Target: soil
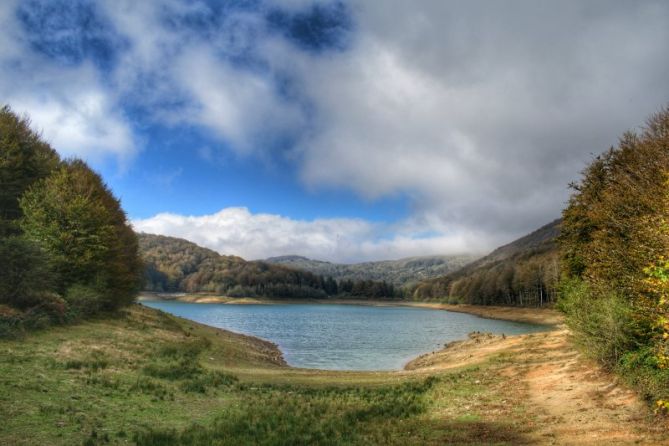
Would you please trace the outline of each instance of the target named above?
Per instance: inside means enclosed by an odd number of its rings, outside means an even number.
[[[499,370],[508,389],[509,399],[523,405],[537,417],[531,436],[531,443],[558,445],[620,445],[635,444],[652,445],[669,444],[666,435],[669,424],[666,418],[653,415],[646,404],[633,392],[596,364],[581,355],[574,347],[567,327],[561,326],[555,330],[545,333],[505,337],[491,334],[473,333],[468,340],[451,343],[443,350],[417,358],[408,364],[406,368],[417,372],[443,370],[478,364],[496,357],[505,357]]]

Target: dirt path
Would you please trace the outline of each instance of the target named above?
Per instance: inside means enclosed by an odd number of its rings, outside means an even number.
[[[418,358],[410,363],[406,368],[413,370],[435,371],[479,363],[501,354],[506,358],[499,371],[505,378],[509,398],[525,406],[528,412],[537,417],[528,439],[533,443],[556,445],[625,445],[629,444],[660,445],[669,444],[669,426],[666,419],[654,417],[634,393],[617,382],[615,378],[581,355],[571,344],[568,330],[562,327],[557,330],[539,334],[506,337],[483,334],[475,335],[466,341],[454,343],[442,351]]]

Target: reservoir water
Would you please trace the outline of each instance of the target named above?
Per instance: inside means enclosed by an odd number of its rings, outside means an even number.
[[[400,370],[407,362],[419,355],[439,349],[446,343],[467,338],[467,334],[473,331],[489,332],[509,335],[545,331],[546,327],[528,324],[482,318],[468,314],[429,309],[406,307],[381,307],[334,304],[283,304],[261,305],[188,303],[172,301],[143,301],[145,305],[188,319],[208,325],[269,340],[279,346],[288,364],[295,367],[337,370]]]

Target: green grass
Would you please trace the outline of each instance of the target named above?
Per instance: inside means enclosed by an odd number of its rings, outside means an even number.
[[[203,326],[136,305],[117,317],[32,333],[22,340],[0,341],[0,444],[25,445],[73,445],[128,444],[151,445],[294,445],[313,444],[332,445],[365,444],[523,444],[534,416],[525,412],[521,403],[506,404],[518,393],[504,385],[496,372],[507,360],[501,358],[478,367],[439,373],[384,373],[320,371],[288,368],[276,362],[276,351],[260,341]]]

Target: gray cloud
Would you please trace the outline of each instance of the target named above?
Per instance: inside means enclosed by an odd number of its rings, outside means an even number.
[[[521,234],[557,216],[568,194],[566,188],[593,154],[607,149],[623,131],[633,128],[669,100],[669,27],[669,4],[658,2],[427,2],[366,2],[360,5],[358,45],[349,53],[323,61],[307,61],[297,66],[303,82],[321,114],[324,129],[302,144],[303,179],[312,186],[348,187],[372,197],[408,190],[414,192],[418,214],[435,215],[443,228],[456,223],[498,233]]]

